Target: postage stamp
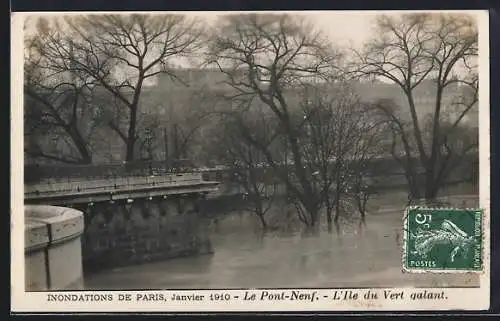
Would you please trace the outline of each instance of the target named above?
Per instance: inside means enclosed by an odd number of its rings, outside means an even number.
[[[404,223],[403,271],[412,273],[439,272],[437,273],[483,272],[483,210],[479,209],[441,208],[410,207],[406,211]]]

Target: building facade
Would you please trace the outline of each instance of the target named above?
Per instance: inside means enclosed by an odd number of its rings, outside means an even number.
[[[177,157],[187,157],[185,143],[186,139],[197,140],[198,150],[203,143],[203,137],[209,132],[208,127],[212,126],[210,117],[202,118],[211,107],[212,102],[205,100],[202,94],[217,91],[228,91],[232,88],[224,83],[226,77],[219,69],[179,69],[174,71],[175,77],[167,74],[159,74],[154,84],[144,87],[140,97],[135,158],[145,160],[149,159],[158,160],[167,159],[173,155]],[[109,120],[113,120],[122,131],[126,132],[128,124],[127,108],[120,104],[103,88],[93,88],[92,98],[97,111],[95,116],[101,119],[99,126],[94,126],[93,131],[88,137],[92,152],[92,162],[98,163],[122,162],[125,158],[125,144],[116,132],[110,129],[108,125]],[[397,85],[383,82],[357,82],[350,85],[363,102],[375,102],[383,99],[393,101],[398,108],[398,116],[405,121],[410,121],[410,115],[408,101],[402,90]],[[414,96],[417,114],[421,123],[435,111],[436,86],[432,80],[426,80],[414,89]],[[442,102],[442,119],[455,119],[462,109],[457,102],[461,98],[473,94],[465,87],[456,85],[445,89]],[[465,116],[462,123],[478,127],[478,110],[477,105]],[[42,145],[54,145],[54,140],[48,135],[45,137],[30,137],[29,139],[45,140]],[[296,92],[288,94],[292,105],[300,100]],[[192,134],[195,128],[196,134]],[[57,148],[65,148],[58,145]]]

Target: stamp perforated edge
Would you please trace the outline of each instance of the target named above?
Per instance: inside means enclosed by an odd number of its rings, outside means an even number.
[[[468,208],[446,207],[428,207],[424,205],[412,205],[406,207],[404,211],[402,232],[403,236],[403,240],[401,250],[401,262],[402,272],[408,274],[484,274],[486,266],[485,258],[486,258],[485,238],[486,233],[485,218],[485,209],[481,208]],[[409,211],[414,209],[435,210],[462,211],[466,211],[481,212],[481,269],[470,270],[464,269],[414,269],[406,267],[407,253],[407,246],[408,238],[407,227]]]

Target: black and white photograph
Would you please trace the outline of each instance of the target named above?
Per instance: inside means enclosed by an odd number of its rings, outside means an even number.
[[[313,11],[185,12],[47,13],[18,13],[18,47],[11,52],[17,60],[12,126],[19,135],[14,140],[18,166],[12,169],[19,181],[20,208],[13,212],[13,232],[19,241],[11,268],[20,273],[12,286],[23,295],[41,295],[36,308],[72,304],[116,304],[128,296],[140,308],[169,309],[170,304],[189,310],[189,304],[216,304],[219,310],[234,304],[245,310],[245,301],[282,305],[281,309],[297,309],[296,302],[335,309],[333,302],[342,301],[341,309],[377,308],[389,303],[398,309],[461,307],[465,298],[459,291],[474,291],[479,306],[489,300],[488,242],[489,232],[489,142],[488,15],[481,11]],[[452,223],[435,232],[429,215],[428,230],[407,231],[403,223],[406,208],[418,208],[484,211],[477,250],[486,268],[480,273],[434,273],[432,258],[452,249],[451,262],[466,259],[472,238],[466,228]],[[381,303],[353,302],[368,289],[381,289]],[[423,258],[411,263],[424,273],[404,272],[406,250]],[[411,238],[415,249],[405,245]]]

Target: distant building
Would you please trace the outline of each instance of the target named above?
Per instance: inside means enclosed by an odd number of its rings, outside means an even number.
[[[162,95],[163,99],[172,91],[177,92],[178,90],[190,92],[196,91],[203,88],[211,90],[230,90],[230,86],[225,83],[225,74],[218,69],[179,69],[174,72],[187,86],[183,84],[177,79],[165,74],[159,75],[157,83],[157,89],[156,93]],[[353,82],[351,85],[355,93],[358,94],[361,100],[367,102],[372,102],[383,99],[393,100],[397,105],[401,107],[401,117],[409,119],[410,115],[407,98],[400,87],[395,84],[378,81],[371,82]],[[418,117],[421,118],[430,114],[435,110],[436,86],[433,80],[424,80],[415,88],[413,93]],[[446,118],[448,113],[453,112],[453,104],[459,97],[472,94],[467,86],[461,86],[454,84],[447,87],[443,94],[442,104],[443,110],[442,115]],[[477,118],[477,107],[465,117],[464,122],[474,123]]]
[[[166,152],[172,153],[172,130],[175,125],[186,121],[187,110],[205,109],[204,102],[196,99],[197,95],[204,91],[228,91],[232,88],[225,83],[225,75],[218,69],[192,69],[174,69],[175,78],[167,74],[158,75],[155,85],[145,86],[142,91],[139,112],[139,130],[142,134],[147,125],[153,123],[150,129],[155,137],[155,142],[153,159],[161,160],[166,158]],[[116,119],[119,114],[123,114],[120,125],[123,131],[127,130],[128,123],[127,112],[104,88],[94,88],[92,92],[94,104],[102,107],[97,109],[98,116],[102,119],[101,126],[97,126],[91,140],[93,156],[93,161],[97,163],[123,161],[125,154],[124,141],[106,125],[106,117]],[[363,83],[359,82],[350,84],[363,102],[374,102],[381,99],[392,100],[396,105],[400,106],[399,113],[403,119],[410,120],[410,115],[407,98],[397,85],[376,81]],[[422,119],[432,113],[435,107],[435,86],[431,79],[423,82],[413,91],[418,118]],[[451,86],[444,92],[443,101],[443,112],[444,118],[453,111],[453,102],[465,93],[467,88],[462,86]],[[477,106],[464,118],[464,122],[477,127],[478,119],[478,110]],[[136,158],[146,157],[144,136],[140,136],[137,142],[136,151]],[[235,77],[245,76],[245,72],[241,69]],[[296,100],[300,98],[289,92]]]

